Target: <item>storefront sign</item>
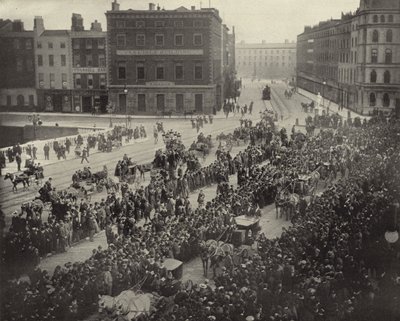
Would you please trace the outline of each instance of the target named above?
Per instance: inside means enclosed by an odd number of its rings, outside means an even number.
[[[175,55],[173,56],[180,55],[203,55],[203,49],[161,49],[157,50],[118,50],[116,51],[117,55],[131,55],[135,56],[154,55]]]
[[[159,87],[168,86],[174,86],[175,84],[174,82],[160,81],[155,81],[151,82],[146,82],[146,86],[161,86]]]
[[[73,73],[106,73],[106,68],[104,67],[86,67],[82,68],[73,68]]]

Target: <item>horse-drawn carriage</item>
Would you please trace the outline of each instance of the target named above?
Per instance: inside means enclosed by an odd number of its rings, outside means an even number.
[[[70,187],[84,191],[85,194],[89,193],[93,193],[95,191],[102,192],[104,188],[108,181],[108,170],[106,166],[104,166],[102,171],[97,172],[92,174],[89,168],[86,168],[82,171],[76,171],[72,178],[73,183]]]
[[[206,138],[203,133],[200,133],[197,138],[197,142],[194,142],[191,146],[189,150],[190,151],[202,153],[200,154],[205,157],[206,156],[209,154],[210,150],[213,146],[211,135],[208,135]]]
[[[262,92],[262,100],[271,100],[271,88],[267,85],[266,85]]]
[[[303,111],[307,113],[310,112],[312,113],[314,111],[315,105],[314,101],[309,102],[311,103],[304,103],[302,102],[301,104]]]

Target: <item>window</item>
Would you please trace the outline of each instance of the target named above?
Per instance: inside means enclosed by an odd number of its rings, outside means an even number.
[[[392,63],[392,50],[390,49],[386,49],[385,54],[385,63],[388,64]]]
[[[141,111],[142,112],[146,111],[146,101],[145,94],[138,94],[138,111]]]
[[[159,80],[163,80],[164,78],[164,67],[162,66],[157,66],[156,69],[156,79]]]
[[[66,48],[66,46],[65,42],[61,42],[60,44],[60,48]]]
[[[61,55],[61,66],[66,66],[66,55]]]
[[[38,57],[38,66],[43,66],[43,56],[41,55],[36,56]]]
[[[89,89],[93,89],[93,76],[92,74],[88,74],[87,77],[87,86]]]
[[[126,35],[124,34],[117,34],[117,47],[122,48],[126,46]]]
[[[74,55],[73,62],[73,66],[79,68],[81,67],[81,62],[80,55]]]
[[[104,49],[105,47],[105,39],[103,38],[99,38],[98,41],[98,49]]]
[[[163,46],[164,44],[164,35],[162,34],[156,34],[155,37],[155,45],[158,46]]]
[[[377,63],[378,59],[378,54],[377,49],[372,49],[371,54],[371,63]]]
[[[25,46],[26,50],[31,50],[32,48],[32,41],[29,39],[27,39],[25,43]]]
[[[118,79],[126,79],[126,62],[118,62]]]
[[[393,22],[393,15],[389,15],[388,18],[388,22],[391,23]]]
[[[62,87],[63,89],[67,89],[67,75],[66,73],[62,73],[61,77]]]
[[[390,105],[390,98],[388,93],[384,93],[383,98],[383,107],[389,107]]]
[[[145,22],[143,21],[136,21],[136,28],[144,28],[145,26]]]
[[[16,68],[17,72],[22,72],[23,68],[23,63],[22,58],[18,57],[16,59]]]
[[[375,93],[370,93],[369,98],[369,102],[371,107],[374,107],[376,104],[376,97]]]
[[[97,66],[102,67],[106,67],[106,63],[105,56],[104,54],[99,54],[98,57],[99,61],[99,65]]]
[[[54,66],[54,55],[49,55],[49,66]]]
[[[196,64],[194,68],[194,78],[195,80],[199,80],[203,79],[203,68],[201,64]]]
[[[137,34],[136,37],[136,46],[145,46],[145,35],[143,34]]]
[[[14,49],[20,49],[20,40],[18,39],[14,39],[13,43]]]
[[[54,89],[55,87],[55,75],[54,73],[50,73],[50,88]]]
[[[140,80],[144,80],[145,78],[145,68],[143,64],[138,64],[137,67],[137,79]]]
[[[73,49],[80,49],[80,39],[73,39]]]
[[[378,42],[379,40],[379,34],[377,30],[374,30],[372,34],[372,42]]]
[[[43,88],[44,86],[44,75],[43,73],[39,73],[38,76],[39,84],[39,88]]]
[[[378,23],[378,15],[374,15],[373,17],[373,21],[374,23]]]
[[[184,39],[183,41],[184,37],[183,34],[176,34],[175,37],[175,46],[183,46],[184,44]]]
[[[12,102],[11,95],[7,95],[7,106],[11,106]]]
[[[193,41],[194,45],[198,45],[198,46],[203,44],[203,41],[202,34],[194,34],[193,39]]]
[[[370,82],[372,83],[376,83],[377,78],[377,74],[375,70],[372,70],[370,74]]]
[[[53,43],[52,42],[48,42],[48,47],[49,49],[53,49]]]
[[[193,20],[193,25],[195,28],[202,27],[202,21],[200,20],[195,20],[194,22]]]
[[[25,102],[24,101],[24,96],[22,95],[18,95],[17,98],[17,105],[20,106],[24,106]]]
[[[42,48],[42,43],[38,41],[37,44],[37,48],[40,48],[38,49]]]
[[[86,39],[85,43],[86,47],[86,49],[92,49],[92,39]]]
[[[155,21],[155,27],[160,28],[161,28],[165,26],[165,22],[163,21]]]
[[[93,67],[93,59],[92,55],[86,55],[86,67]]]
[[[391,29],[389,29],[388,31],[387,29],[386,38],[386,42],[392,42],[393,37],[393,33]]]
[[[106,75],[104,74],[100,74],[99,79],[100,85],[100,89],[106,89]]]
[[[389,71],[387,69],[384,73],[384,82],[385,84],[389,84],[391,80],[391,75]]]
[[[75,74],[74,76],[75,84],[75,88],[79,88],[77,89],[81,88],[81,75],[79,74]]]
[[[116,23],[116,27],[119,28],[125,28],[126,25],[125,20],[117,20]]]
[[[182,28],[183,26],[183,21],[174,21],[174,27],[177,28]]]
[[[380,18],[381,23],[385,23],[385,16],[383,15],[381,15]]]
[[[184,78],[184,68],[182,64],[179,64],[175,65],[175,79],[178,80],[183,80]]]
[[[27,71],[33,71],[33,63],[32,59],[28,58],[26,60],[26,65]]]

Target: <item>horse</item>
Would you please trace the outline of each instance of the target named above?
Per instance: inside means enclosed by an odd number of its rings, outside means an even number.
[[[117,192],[119,189],[119,184],[115,182],[110,178],[109,178],[105,180],[105,186],[108,194],[111,191]]]
[[[26,188],[29,187],[29,178],[27,175],[23,174],[22,174],[18,176],[14,174],[10,173],[8,173],[4,176],[4,180],[10,179],[9,180],[12,182],[13,186],[12,190],[16,192],[17,192],[17,185],[22,184],[23,184],[24,189],[28,189]]]

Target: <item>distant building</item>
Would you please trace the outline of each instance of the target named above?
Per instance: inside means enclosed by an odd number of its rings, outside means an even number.
[[[37,103],[35,84],[34,45],[34,35],[33,31],[26,31],[22,22],[18,20],[13,21],[0,19],[0,108],[10,110],[33,110]]]
[[[298,87],[323,96],[343,106],[363,114],[370,114],[376,112],[388,113],[394,110],[400,115],[400,2],[396,0],[361,0],[360,5],[355,13],[343,14],[340,19],[321,22],[313,27],[305,27],[304,32],[298,36],[297,45],[297,83]]]
[[[112,10],[106,13],[108,36],[108,63],[109,97],[117,112],[131,114],[160,114],[166,112],[182,113],[189,111],[195,111],[199,113],[210,113],[221,106],[225,97],[224,82],[224,69],[234,61],[234,54],[228,44],[231,39],[226,28],[222,25],[222,21],[217,10],[212,8],[206,8],[200,9],[180,7],[174,10],[166,10],[149,3],[149,10],[120,10],[119,5],[115,0],[112,6]]]
[[[107,87],[106,44],[107,33],[102,31],[101,24],[96,21],[92,23],[90,30],[84,30],[82,17],[78,14],[73,14],[72,19],[72,25],[70,35],[71,39],[72,75],[73,79],[72,96],[72,108],[74,112],[91,112],[95,110],[105,113],[108,101]]]
[[[296,45],[294,42],[290,43],[287,39],[284,43],[267,43],[263,41],[259,43],[248,44],[243,41],[236,44],[236,61],[238,77],[249,77],[275,79],[289,78],[290,79],[295,76],[296,58]]]
[[[71,44],[70,36],[68,30],[45,30],[42,17],[35,17],[34,22],[35,50],[36,84],[39,106],[38,110],[44,111],[65,112],[72,112],[71,95],[72,83]]]

